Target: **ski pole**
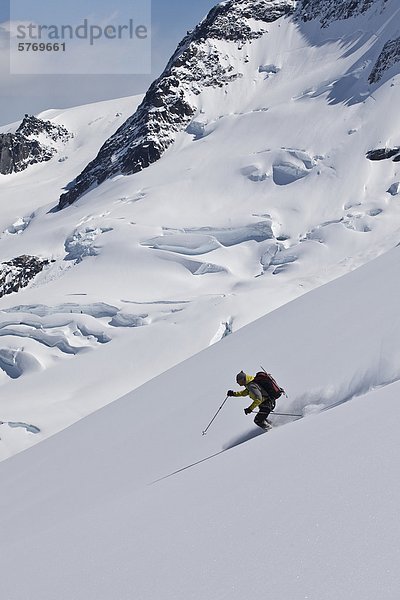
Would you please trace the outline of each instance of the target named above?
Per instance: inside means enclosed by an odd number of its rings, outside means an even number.
[[[297,417],[301,418],[305,415],[294,414],[290,413],[281,413],[273,411],[271,411],[271,414],[274,414],[278,416],[286,416]]]
[[[303,418],[304,415],[295,414],[287,413],[281,413],[273,411],[271,411],[267,414],[273,414],[279,416],[289,416],[294,417]],[[257,411],[252,411],[253,414],[258,414]],[[263,411],[258,411],[261,412]]]
[[[207,427],[202,433],[203,436],[206,435],[207,432],[213,422],[223,407],[228,398],[228,396],[227,395],[224,401],[221,405],[211,421]]]

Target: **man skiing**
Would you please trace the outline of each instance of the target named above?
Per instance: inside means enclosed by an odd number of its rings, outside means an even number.
[[[270,412],[274,410],[276,403],[273,396],[278,397],[283,393],[283,390],[277,386],[276,382],[266,373],[258,373],[255,377],[247,374],[242,371],[236,375],[236,382],[245,388],[243,391],[235,392],[229,389],[226,396],[241,397],[250,396],[252,403],[250,406],[244,409],[246,415],[251,414],[257,406],[259,410],[253,422],[267,432],[272,426],[267,418]],[[265,387],[263,382],[269,380],[266,386],[270,391],[269,394]],[[271,381],[274,384],[271,387]],[[276,391],[273,390],[275,385]]]

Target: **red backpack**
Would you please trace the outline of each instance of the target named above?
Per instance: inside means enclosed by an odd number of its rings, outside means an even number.
[[[279,398],[279,397],[286,392],[280,387],[278,385],[272,376],[268,373],[261,371],[263,372],[257,372],[252,382],[260,386],[267,394],[270,398],[275,400]]]

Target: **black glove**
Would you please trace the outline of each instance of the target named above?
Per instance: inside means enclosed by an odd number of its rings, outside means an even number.
[[[252,409],[249,407],[244,409],[244,413],[247,415],[252,413]]]
[[[232,390],[228,390],[227,395],[229,397],[234,396],[234,391]]]

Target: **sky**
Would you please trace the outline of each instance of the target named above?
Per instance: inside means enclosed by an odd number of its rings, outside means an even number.
[[[7,124],[21,119],[25,113],[35,114],[50,108],[65,108],[98,101],[144,93],[152,82],[162,71],[177,45],[189,29],[193,28],[217,2],[213,0],[194,0],[190,2],[183,0],[136,0],[136,2],[151,3],[151,69],[151,73],[142,75],[126,73],[118,75],[50,75],[28,74],[20,75],[10,74],[9,43],[4,34],[0,36],[0,125]],[[9,2],[0,2],[0,24],[5,23],[11,19],[35,19],[39,22],[45,22],[46,6],[51,0],[41,0],[34,4],[25,0],[11,0],[11,7]],[[108,0],[96,0],[96,14],[111,14],[116,5]],[[71,11],[76,3],[76,11],[88,9],[89,13],[93,0],[72,0],[68,4]],[[63,4],[59,3],[58,16],[64,23],[66,18],[62,11]],[[130,66],[139,73],[139,61],[136,56],[136,63]],[[35,7],[34,14],[28,13],[31,6]],[[120,0],[122,6],[126,8],[127,4]],[[114,74],[116,69],[111,69]]]

